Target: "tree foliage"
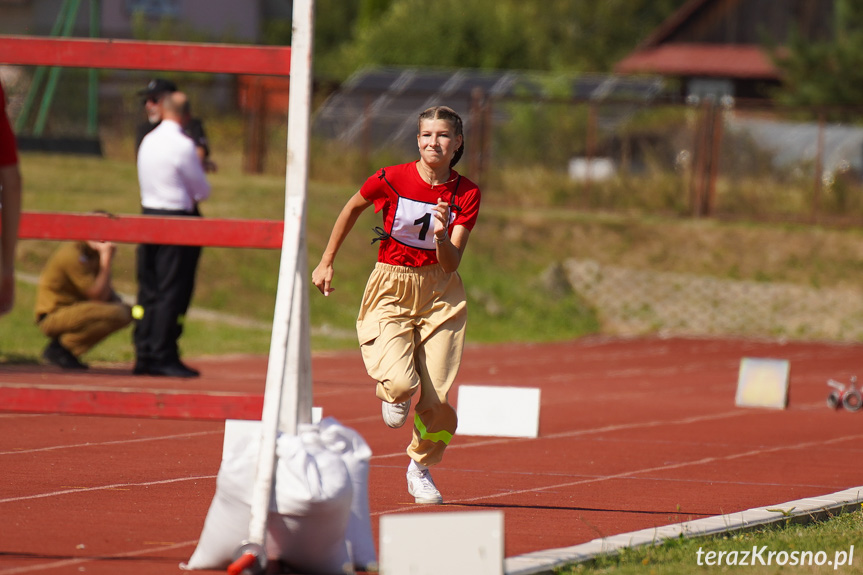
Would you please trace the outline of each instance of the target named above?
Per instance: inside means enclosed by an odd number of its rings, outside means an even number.
[[[351,39],[342,43],[336,51],[323,55],[332,74],[344,76],[364,66],[414,66],[536,70],[578,72],[607,72],[685,0],[545,0],[541,2],[518,0],[440,0],[433,2],[418,0],[366,0],[360,4],[360,16]],[[320,11],[319,18],[327,18],[326,12]]]
[[[315,39],[315,73],[322,76],[341,80],[364,66],[409,66],[550,71],[559,72],[607,72],[686,0],[435,0],[316,0]],[[136,37],[165,40],[191,39],[191,31],[179,29],[176,23],[167,18],[154,29],[152,22],[139,16],[134,23]],[[262,24],[262,43],[272,45],[291,45],[291,21],[280,13],[266,15]]]
[[[863,91],[863,4],[857,0],[835,0],[835,34],[831,41],[812,42],[798,32],[794,31],[785,47],[771,46],[775,62],[783,79],[783,84],[775,95],[776,101],[789,106],[812,107],[860,106],[860,95]]]
[[[333,54],[338,53],[342,46],[352,41],[356,24],[363,6],[355,1],[337,0],[316,0],[315,37],[314,36],[315,66],[316,72],[323,71],[324,75],[328,75],[327,70],[330,64]],[[292,26],[291,20],[287,18],[268,17],[262,24],[262,43],[269,45],[278,45],[287,46],[291,44]],[[373,0],[378,4],[389,0]]]

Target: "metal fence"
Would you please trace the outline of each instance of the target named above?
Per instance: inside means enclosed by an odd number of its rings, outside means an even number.
[[[467,154],[459,168],[492,194],[496,203],[589,211],[742,221],[771,221],[825,224],[839,228],[863,223],[863,126],[863,109],[821,110],[781,109],[762,102],[736,102],[730,99],[675,102],[611,97],[580,99],[509,95],[505,97],[476,90],[451,101],[465,120]],[[863,291],[852,287],[822,287],[813,279],[806,285],[765,280],[753,281],[638,269],[574,259],[561,262],[564,282],[597,312],[604,332],[627,335],[648,333],[863,341]],[[428,101],[389,95],[386,105],[377,106],[375,93],[355,97],[353,107],[342,105],[342,117],[323,106],[317,118],[329,117],[316,136],[362,154],[365,174],[375,167],[374,155],[388,153],[391,160],[416,157],[411,121]],[[382,127],[399,120],[401,139]],[[339,118],[352,127],[349,132],[336,129]]]
[[[475,88],[468,97],[450,98],[465,119],[467,150],[462,170],[483,185],[499,192],[515,192],[533,180],[538,202],[589,210],[630,210],[698,217],[816,222],[863,222],[863,128],[854,123],[863,119],[863,109],[819,110],[778,109],[762,103],[723,101],[665,102],[606,97],[583,100],[539,97],[496,96]],[[428,101],[406,94],[389,94],[383,106],[378,92],[355,95],[353,107],[341,103],[341,119],[348,128],[338,129],[337,112],[324,106],[319,112],[316,135],[340,142],[347,148],[360,151],[367,160],[376,153],[412,156],[414,117]],[[388,127],[397,111],[398,134]]]
[[[404,71],[384,71],[373,77],[366,75],[333,91],[331,85],[319,90],[311,132],[316,145],[312,160],[312,176],[358,182],[380,164],[415,157],[416,114],[430,104],[445,103],[455,108],[465,120],[466,154],[458,169],[501,197],[517,198],[517,202],[591,210],[671,214],[686,217],[840,223],[863,223],[863,109],[823,110],[782,110],[762,103],[734,101],[660,101],[657,81],[585,76],[562,87],[515,74],[428,73],[424,76]],[[216,144],[222,144],[222,154],[240,154],[246,171],[284,171],[283,135],[287,112],[273,107],[243,106],[245,91],[228,77],[190,74],[181,84],[190,94],[195,112],[208,120]],[[104,73],[100,83],[99,134],[104,152],[125,151],[143,112],[136,93],[150,77],[137,71]],[[47,139],[75,138],[85,134],[86,71],[66,70],[46,130]],[[3,78],[14,120],[27,91],[30,69],[6,69]],[[344,165],[336,175],[331,168],[333,156]],[[265,93],[259,100],[276,97],[285,102],[284,94]],[[553,96],[555,88],[568,95]],[[27,137],[32,122],[21,133]]]

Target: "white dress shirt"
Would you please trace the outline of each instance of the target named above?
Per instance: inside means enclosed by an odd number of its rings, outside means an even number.
[[[154,209],[193,211],[197,203],[208,198],[210,193],[210,186],[192,140],[182,132],[181,126],[174,120],[165,120],[143,138],[138,154],[137,165],[142,207]]]

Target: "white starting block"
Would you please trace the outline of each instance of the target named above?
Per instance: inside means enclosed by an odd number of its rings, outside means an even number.
[[[380,519],[380,575],[503,575],[504,547],[504,524],[503,513],[499,511],[480,511],[476,512],[457,512],[383,515]]]
[[[539,427],[540,393],[539,388],[530,388],[462,385],[458,389],[458,401],[457,406],[459,435],[514,437],[534,438],[538,436]]]
[[[789,360],[757,358],[742,358],[740,365],[737,391],[735,401],[737,407],[761,407],[779,409],[787,408],[790,365]]]

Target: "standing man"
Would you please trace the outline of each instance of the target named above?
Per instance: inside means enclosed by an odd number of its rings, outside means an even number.
[[[0,211],[2,211],[2,230],[0,230],[0,317],[12,310],[15,294],[15,282],[14,269],[20,217],[22,180],[18,164],[17,143],[6,112],[6,102],[2,84],[0,84],[0,152]]]
[[[196,270],[201,251],[200,246],[141,244],[137,251],[137,279],[139,287],[137,303],[132,313],[137,322],[134,332],[136,360],[133,372],[138,375],[181,377],[197,377],[199,372],[181,363],[177,341],[183,332],[183,322],[193,294]],[[139,151],[137,164],[143,215],[199,217],[198,203],[209,198],[210,188],[193,142],[182,130],[183,119],[189,117],[189,103],[185,93],[174,91],[161,99],[162,119],[159,125],[144,137]]]
[[[145,89],[138,92],[139,95],[144,97],[143,103],[147,119],[137,126],[136,133],[136,154],[139,149],[144,137],[162,121],[162,101],[165,96],[178,91],[176,84],[168,79],[156,78],[149,82]],[[210,149],[201,119],[189,117],[183,126],[183,132],[195,142],[196,150],[206,172],[215,172],[217,168],[215,163],[210,160]]]
[[[87,365],[79,360],[80,356],[109,335],[127,326],[132,320],[130,306],[124,303],[112,287],[112,265],[116,247],[112,242],[93,241],[67,242],[58,248],[48,261],[39,278],[35,311],[37,324],[42,332],[52,340],[43,352],[43,359],[64,369],[87,369]]]

